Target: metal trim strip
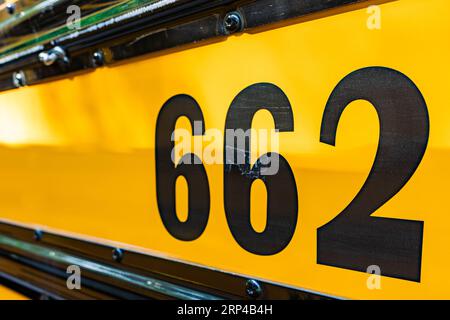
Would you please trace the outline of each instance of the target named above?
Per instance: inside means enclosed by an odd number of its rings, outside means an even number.
[[[179,1],[176,5],[155,11],[126,23],[122,21],[111,26],[100,28],[103,32],[94,32],[80,33],[75,37],[49,37],[28,46],[24,49],[35,48],[29,53],[13,52],[14,56],[1,56],[3,63],[0,67],[0,91],[11,89],[25,85],[31,85],[112,64],[128,59],[143,55],[215,38],[226,37],[233,33],[250,31],[255,28],[339,7],[367,1],[368,0],[255,0],[251,1],[215,0],[211,1],[199,0],[192,1]],[[43,49],[35,45],[40,45],[47,49],[57,45],[64,49],[70,62],[66,63],[62,61],[46,67],[38,58]],[[227,30],[225,23],[227,15],[231,12],[236,12],[240,17],[242,25],[235,30]],[[16,75],[20,75],[21,79],[16,79]]]
[[[84,272],[90,280],[126,290],[142,296],[152,296],[152,292],[166,297],[187,299],[191,298],[208,299],[250,299],[246,292],[246,286],[249,280],[255,280],[244,276],[206,268],[200,266],[153,256],[122,248],[123,255],[121,261],[114,261],[113,254],[115,247],[92,242],[6,223],[1,222],[0,227],[0,256],[32,267],[36,264],[41,266],[37,269],[54,268],[65,271],[68,265],[76,264],[81,266]],[[336,298],[324,294],[303,289],[294,288],[257,279],[264,291],[257,299],[292,299],[311,300]],[[146,284],[145,281],[152,281],[152,284]],[[6,272],[0,266],[0,271]]]

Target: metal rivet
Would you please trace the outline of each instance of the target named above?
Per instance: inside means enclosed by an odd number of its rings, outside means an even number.
[[[16,7],[15,3],[9,3],[9,5],[8,3],[6,7],[8,14],[10,14],[11,15],[15,13]]]
[[[123,258],[123,251],[121,249],[117,248],[115,248],[112,253],[112,257],[114,261],[119,262],[121,262]]]
[[[97,50],[99,51],[94,52],[92,58],[92,62],[94,66],[102,66],[104,63],[104,55],[102,50]]]
[[[64,63],[68,63],[69,61],[65,52],[63,48],[62,48],[58,46],[46,52],[43,52],[39,53],[39,59],[45,66],[49,66],[53,65],[56,61],[63,61]]]
[[[254,280],[247,280],[246,285],[246,292],[248,296],[252,298],[256,298],[260,297],[263,291],[261,286],[258,281]]]
[[[35,241],[39,241],[41,240],[43,236],[43,232],[40,230],[35,230],[34,233],[34,239]]]
[[[223,22],[224,27],[225,31],[229,34],[234,33],[240,31],[242,31],[243,27],[243,21],[242,17],[240,13],[236,11],[227,14],[224,19]]]
[[[12,78],[13,83],[15,87],[22,87],[26,85],[26,80],[25,75],[23,71],[18,71],[20,72],[14,72]]]

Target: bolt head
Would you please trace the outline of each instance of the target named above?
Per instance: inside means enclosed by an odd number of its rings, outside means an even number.
[[[242,30],[243,26],[243,23],[241,15],[237,12],[231,12],[226,15],[223,22],[224,28],[227,33],[234,33]]]
[[[95,66],[99,66],[103,65],[104,61],[104,55],[102,51],[100,50],[95,52],[94,52],[92,57],[92,61],[94,65]]]
[[[247,280],[246,285],[246,294],[250,297],[255,299],[261,296],[261,295],[263,291],[261,286],[259,282],[255,280]]]
[[[40,230],[35,230],[34,232],[34,236],[33,236],[35,241],[39,241],[41,240],[43,236],[43,232]]]
[[[115,248],[112,253],[112,257],[114,261],[119,262],[121,262],[123,258],[123,250],[119,249],[120,248]]]
[[[14,72],[12,77],[12,81],[15,87],[22,87],[26,85],[26,80],[25,75],[22,70],[18,72]]]
[[[15,13],[16,7],[15,3],[9,3],[8,5],[7,3],[6,9],[8,13],[9,14],[11,15]]]

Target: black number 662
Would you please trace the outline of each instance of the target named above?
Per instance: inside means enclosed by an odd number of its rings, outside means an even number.
[[[420,91],[410,79],[398,71],[382,67],[369,67],[352,72],[341,81],[332,92],[325,107],[320,134],[320,142],[334,146],[338,123],[345,108],[354,100],[366,100],[372,104],[379,118],[380,134],[376,157],[367,179],[358,193],[345,209],[331,221],[317,230],[317,263],[325,265],[365,272],[369,265],[379,265],[384,276],[420,282],[423,232],[423,222],[417,221],[374,217],[370,216],[399,192],[412,177],[420,163],[427,147],[429,135],[429,117],[426,103]],[[207,225],[210,207],[210,188],[205,168],[202,163],[189,165],[181,163],[175,167],[171,160],[171,152],[174,145],[171,136],[178,118],[185,115],[191,122],[198,121],[204,123],[203,114],[197,102],[189,95],[177,95],[166,102],[159,114],[156,127],[156,181],[158,206],[162,220],[169,233],[177,239],[188,241],[197,239],[203,232]],[[297,185],[289,162],[281,154],[278,174],[262,179],[267,189],[267,222],[264,232],[255,232],[250,221],[250,194],[253,181],[261,178],[256,174],[242,174],[242,166],[224,164],[224,207],[230,231],[239,245],[249,252],[260,255],[273,255],[283,250],[290,242],[296,228],[298,211]],[[276,129],[282,132],[294,131],[293,111],[288,98],[280,88],[271,83],[258,83],[248,87],[238,94],[231,104],[225,122],[225,129],[249,129],[254,115],[259,109],[266,109],[273,115]],[[184,176],[189,186],[189,208],[188,219],[182,223],[177,217],[175,209],[175,181],[180,176]],[[257,170],[259,158],[253,168],[248,160],[243,167],[246,173]],[[225,139],[224,158],[230,142]],[[183,157],[196,158],[195,154],[187,154]]]

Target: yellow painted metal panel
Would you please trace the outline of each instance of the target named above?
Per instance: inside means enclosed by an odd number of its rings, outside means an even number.
[[[16,292],[6,287],[2,286],[0,286],[0,300],[28,300],[28,298],[19,293]]]
[[[159,252],[165,256],[348,298],[448,298],[450,257],[446,253],[450,239],[446,182],[450,179],[449,81],[450,29],[450,3],[445,0],[399,0],[380,4],[382,29],[371,30],[367,27],[368,9],[359,5],[311,16],[270,30],[240,35],[188,49],[168,52],[71,78],[0,94],[0,210],[3,219],[126,244],[147,252]],[[244,88],[259,82],[270,82],[282,89],[292,104],[295,127],[293,132],[280,132],[280,151],[292,168],[298,190],[298,221],[293,239],[282,252],[268,256],[256,255],[245,250],[235,241],[228,227],[223,204],[223,165],[206,165],[211,197],[210,217],[204,233],[194,241],[180,241],[171,236],[163,226],[158,210],[155,186],[155,127],[158,114],[164,103],[176,94],[188,94],[195,98],[203,111],[206,127],[223,130],[227,111],[234,97]],[[379,123],[375,109],[366,101],[355,101],[345,111],[339,124],[336,148],[320,142],[320,127],[326,102],[336,85],[349,73],[368,66],[382,66],[400,71],[412,80],[420,90],[427,103],[431,129],[427,150],[418,170],[404,188],[376,212],[373,216],[424,221],[421,281],[417,282],[383,276],[380,290],[369,290],[365,273],[317,264],[317,229],[330,221],[346,207],[359,191],[370,171],[378,145]],[[264,224],[266,207],[264,189],[257,185],[252,192],[252,222],[257,230]],[[273,120],[265,113],[253,121],[253,127],[273,128]],[[180,191],[177,204],[181,220],[186,206],[186,191]]]

